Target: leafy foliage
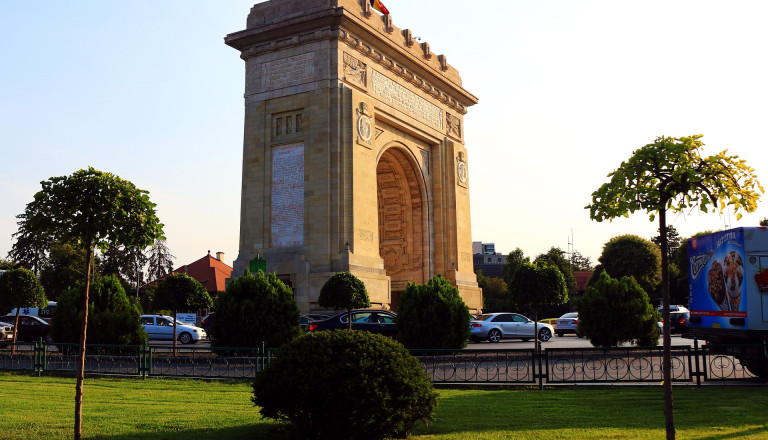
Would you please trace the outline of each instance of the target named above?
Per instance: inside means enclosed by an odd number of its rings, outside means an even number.
[[[757,207],[757,201],[764,190],[758,181],[753,169],[735,155],[728,155],[726,150],[712,156],[705,157],[701,155],[704,144],[700,140],[702,134],[679,138],[659,137],[654,142],[635,151],[630,159],[622,163],[620,167],[607,176],[612,179],[592,194],[592,204],[587,206],[592,219],[599,221],[627,215],[637,210],[646,210],[652,222],[658,212],[664,210],[679,212],[691,208],[698,208],[705,213],[711,208],[719,209],[721,214],[728,206],[732,208],[737,220],[741,218],[740,209],[753,213]]]
[[[511,301],[521,307],[530,307],[534,313],[534,321],[538,319],[538,312],[542,306],[563,305],[568,299],[565,281],[559,269],[555,266],[542,261],[538,263],[524,263],[518,269],[508,287],[508,294]]]
[[[576,300],[579,312],[579,333],[587,337],[594,346],[605,347],[617,346],[622,343],[640,339],[643,345],[656,345],[658,341],[658,317],[644,290],[632,277],[624,276],[619,280],[612,278],[607,272],[601,272],[596,283],[588,288],[584,295]]]
[[[677,231],[674,226],[668,225],[666,234],[667,236],[667,255],[670,260],[681,245],[682,241]],[[650,240],[655,244],[661,249],[662,245],[662,238],[660,228],[659,231],[659,235],[654,237]]]
[[[546,253],[538,255],[534,261],[534,263],[541,262],[545,262],[558,268],[560,271],[566,284],[566,288],[568,292],[574,291],[576,287],[576,284],[571,263],[564,257],[564,253],[559,247],[551,247],[549,251]]]
[[[637,235],[627,234],[611,238],[604,246],[602,254],[598,259],[602,268],[612,277],[618,279],[625,276],[630,276],[634,278],[651,298],[659,298],[659,289],[661,282],[661,251],[655,244]]]
[[[507,285],[502,278],[487,277],[482,274],[482,271],[478,271],[477,276],[478,285],[482,289],[483,301],[483,311],[486,313],[500,312],[507,311],[512,309],[512,305],[509,300],[507,293]]]
[[[143,281],[143,269],[147,262],[148,258],[140,247],[128,247],[115,244],[111,244],[103,254],[100,270],[103,275],[116,275],[125,283],[131,283],[134,287],[141,285]]]
[[[170,274],[173,270],[173,259],[175,258],[171,253],[167,246],[166,242],[162,239],[156,239],[148,252],[148,278],[151,280],[156,280],[160,279],[164,276]]]
[[[50,300],[57,301],[60,294],[69,288],[77,285],[81,285],[83,281],[83,268],[87,265],[86,256],[78,242],[74,244],[58,241],[52,241],[50,247],[47,259],[40,271],[40,280]],[[91,280],[97,278],[100,272],[98,259],[94,259],[92,266]]]
[[[74,439],[80,440],[82,432],[82,401],[84,374],[84,367],[90,274],[94,248],[105,249],[111,244],[143,248],[148,246],[156,239],[163,238],[162,225],[156,216],[154,204],[150,202],[147,191],[140,190],[131,183],[112,174],[99,171],[90,167],[86,170],[79,170],[70,176],[54,177],[42,182],[42,188],[19,216],[19,229],[15,236],[30,239],[36,237],[69,243],[78,243],[81,247],[86,263],[82,274],[85,287],[82,307],[84,311],[79,350],[79,368],[76,385]]]
[[[401,344],[387,337],[366,332],[344,330],[331,332],[314,332],[282,347],[276,357],[262,373],[258,374],[253,383],[254,396],[252,400],[260,409],[262,416],[291,422],[302,438],[321,439],[375,440],[394,437],[405,438],[409,430],[419,421],[427,422],[434,420],[437,397],[430,380],[418,361]]]
[[[407,348],[453,349],[464,348],[467,344],[470,334],[469,324],[470,320],[469,310],[459,295],[458,289],[454,286],[444,277],[439,274],[424,284],[408,283],[405,290],[401,293],[398,306],[397,327],[398,338]]]
[[[580,253],[578,251],[574,251],[571,256],[570,260],[571,266],[573,271],[593,271],[593,265],[589,257],[584,256]]]
[[[530,262],[530,259],[524,255],[524,252],[520,248],[516,248],[514,251],[510,252],[504,265],[502,268],[502,278],[508,285],[511,281],[516,271],[522,264]]]
[[[254,274],[248,273],[231,281],[224,292],[220,292],[215,301],[216,318],[209,327],[209,336],[212,340],[211,345],[215,347],[258,347],[263,340],[267,347],[278,347],[292,340],[301,333],[299,322],[299,311],[290,288],[277,278],[273,272],[266,276],[261,270]]]
[[[48,302],[41,285],[34,273],[29,270],[22,267],[8,270],[0,276],[0,314],[6,314],[15,308],[30,307],[37,307],[42,308],[46,306]]]
[[[10,259],[27,268],[39,274],[41,269],[48,260],[48,256],[47,252],[51,244],[51,240],[50,236],[30,229],[27,224],[26,214],[21,214],[16,217],[21,220],[17,223],[20,229],[12,236],[16,238],[8,255]]]
[[[137,306],[130,301],[118,278],[113,275],[102,277],[93,285],[89,297],[87,337],[90,344],[110,344],[133,345],[141,344],[148,338],[140,322],[140,312]],[[53,315],[51,326],[51,336],[56,342],[75,343],[79,342],[83,315],[82,305],[84,289],[82,285],[67,289],[60,297]]]
[[[212,304],[212,300],[205,288],[199,281],[185,274],[174,274],[170,275],[158,284],[154,297],[153,305],[155,310],[160,309],[167,309],[175,312],[181,310],[196,310],[210,308]]]
[[[365,285],[361,280],[349,272],[338,272],[329,278],[323,286],[318,299],[318,304],[322,307],[327,307],[335,309],[345,309],[349,312],[353,309],[370,307],[371,305]],[[349,324],[351,330],[351,321]]]

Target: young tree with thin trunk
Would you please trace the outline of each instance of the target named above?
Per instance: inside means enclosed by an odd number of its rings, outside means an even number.
[[[167,309],[172,310],[173,316],[174,337],[173,340],[173,355],[176,356],[177,338],[178,340],[176,315],[178,310],[197,310],[212,307],[212,300],[205,288],[199,281],[185,274],[171,274],[160,282],[155,293],[154,304],[154,309]]]
[[[34,273],[27,269],[23,268],[15,268],[7,271],[0,276],[0,314],[9,311],[15,308],[16,310],[13,334],[13,340],[12,353],[15,353],[15,344],[17,341],[17,331],[19,323],[19,313],[21,308],[26,307],[35,307],[42,308],[47,306],[47,300],[41,285]]]
[[[112,174],[90,168],[78,171],[69,176],[53,177],[41,183],[42,189],[34,196],[34,200],[27,205],[24,213],[20,215],[18,236],[23,237],[41,236],[69,243],[77,243],[86,260],[83,269],[84,292],[82,305],[83,315],[80,333],[78,369],[75,398],[75,415],[74,438],[80,440],[82,435],[82,405],[90,281],[95,248],[105,249],[111,244],[144,248],[151,245],[156,238],[163,238],[162,226],[155,213],[154,204],[150,202],[147,191],[136,188],[132,183]]]
[[[333,275],[322,287],[318,300],[318,304],[322,307],[327,307],[337,309],[346,309],[348,313],[347,318],[350,330],[352,329],[351,314],[351,309],[366,308],[371,306],[368,294],[364,283],[358,278],[349,272],[340,272]]]
[[[719,209],[721,213],[730,205],[739,220],[741,211],[754,212],[763,189],[759,183],[753,169],[737,156],[728,155],[726,150],[706,158],[701,155],[704,144],[700,140],[702,134],[679,138],[659,137],[653,142],[633,152],[631,157],[607,176],[611,179],[592,194],[592,203],[586,207],[590,212],[590,217],[597,221],[610,220],[622,216],[626,217],[638,210],[645,210],[653,222],[658,214],[661,245],[661,253],[663,320],[669,322],[669,311],[668,236],[666,218],[667,211],[680,212],[696,208],[706,213],[711,208]],[[673,403],[671,383],[671,346],[670,326],[664,326],[663,341],[663,382],[665,403],[664,408],[667,439],[675,439]]]

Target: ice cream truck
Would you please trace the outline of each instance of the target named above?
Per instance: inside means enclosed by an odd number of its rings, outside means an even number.
[[[757,376],[768,378],[768,227],[741,227],[690,238],[688,242],[689,282],[690,336],[706,341],[737,357],[748,370]]]

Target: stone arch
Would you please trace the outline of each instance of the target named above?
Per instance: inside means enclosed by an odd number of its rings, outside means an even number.
[[[428,200],[425,182],[417,161],[406,146],[398,142],[394,142],[381,151],[377,164],[377,193],[379,244],[380,255],[384,262],[384,268],[391,281],[392,300],[391,307],[396,310],[399,295],[408,282],[425,283],[430,277],[430,245]]]

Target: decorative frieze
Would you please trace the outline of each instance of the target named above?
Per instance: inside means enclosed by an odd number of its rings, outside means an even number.
[[[314,52],[310,52],[268,62],[262,63],[261,87],[269,89],[284,87],[294,84],[308,81],[314,79]]]
[[[371,76],[373,93],[379,96],[396,107],[413,115],[440,129],[443,128],[442,112],[440,108],[421,97],[407,88],[392,80],[374,69]]]

